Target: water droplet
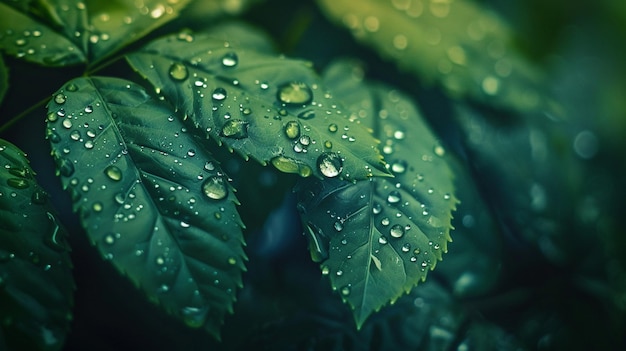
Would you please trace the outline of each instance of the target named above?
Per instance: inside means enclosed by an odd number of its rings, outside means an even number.
[[[113,245],[115,242],[115,236],[112,234],[107,234],[104,238],[104,242],[109,245]]]
[[[410,250],[410,245],[409,243],[405,243],[401,248],[401,251],[405,253],[409,252]]]
[[[405,172],[407,167],[407,162],[403,160],[398,160],[400,161],[396,161],[391,164],[391,171],[397,174],[401,174]]]
[[[297,117],[303,119],[307,120],[311,119],[315,117],[315,111],[311,110],[305,110],[297,115]]]
[[[445,155],[445,150],[442,146],[438,145],[434,147],[434,152],[436,155],[441,157]]]
[[[347,296],[350,295],[351,291],[350,287],[348,286],[346,286],[342,288],[341,291],[340,291],[343,296]]]
[[[313,97],[313,93],[307,84],[300,82],[291,82],[283,85],[279,87],[277,94],[277,99],[281,102],[286,104],[297,105],[303,105],[307,104],[311,102]]]
[[[228,258],[228,264],[233,265],[235,265],[237,262],[236,258],[232,257]]]
[[[233,52],[229,52],[224,55],[221,60],[222,64],[226,67],[233,67],[237,65],[238,63],[238,56]]]
[[[234,120],[229,120],[225,123],[221,132],[222,136],[231,138],[236,139],[242,139],[248,137],[248,122],[243,121],[238,119],[232,119]]]
[[[67,83],[66,90],[72,92],[76,92],[78,89],[78,87],[73,83],[69,83],[68,85]]]
[[[155,260],[155,263],[160,266],[164,264],[165,263],[165,259],[161,256],[157,256]]]
[[[387,199],[388,203],[393,205],[399,203],[401,200],[401,194],[397,191],[394,190],[389,193]]]
[[[330,272],[330,270],[328,266],[323,266],[321,269],[322,276],[323,275],[328,275]]]
[[[397,224],[394,224],[390,229],[390,235],[395,238],[399,238],[403,236],[405,233],[404,229],[401,225]]]
[[[298,122],[296,121],[290,121],[286,123],[284,130],[286,136],[290,139],[295,139],[299,137],[300,135],[300,126]]]
[[[64,121],[63,119],[62,126],[67,129],[73,128],[72,127],[73,125],[71,121],[72,120],[66,119]]]
[[[388,226],[390,223],[390,222],[389,218],[386,217],[381,220],[381,224],[384,226]]]
[[[213,100],[218,101],[223,101],[225,98],[226,100],[227,93],[225,89],[220,87],[218,87],[213,91],[212,96]]]
[[[337,276],[342,276],[343,275],[343,271],[342,270],[338,270],[336,273]]]
[[[14,178],[10,178],[6,180],[7,184],[8,185],[16,189],[23,189],[28,188],[30,184],[29,183],[26,179]]]
[[[340,156],[333,152],[327,152],[320,155],[317,160],[317,165],[321,173],[325,176],[330,178],[338,176],[342,172],[343,168],[343,162]]]
[[[192,328],[197,328],[201,327],[205,323],[207,316],[207,308],[189,307],[185,307],[181,309],[181,314],[184,321],[186,325]]]
[[[188,78],[189,73],[187,67],[184,65],[180,63],[174,63],[170,66],[169,70],[169,74],[172,79],[176,81],[182,81]]]
[[[333,132],[337,132],[338,128],[338,125],[333,123],[334,124],[330,124],[328,128],[329,131],[335,133]]]
[[[202,190],[205,195],[210,199],[219,200],[223,199],[227,196],[228,192],[227,185],[224,180],[221,176],[213,176],[206,179],[202,185]]]
[[[374,202],[373,206],[372,207],[372,213],[376,215],[382,212],[382,207],[379,202]]]
[[[311,175],[312,171],[310,167],[300,161],[292,159],[287,157],[282,156],[278,156],[271,159],[271,162],[274,166],[276,168],[282,172],[289,173],[294,173],[298,174],[303,177],[307,177]]]
[[[55,95],[54,100],[57,104],[61,105],[65,103],[67,98],[64,94],[60,93]]]
[[[388,241],[386,237],[384,236],[380,236],[378,240],[379,244],[384,245],[388,243]]]
[[[93,111],[93,107],[90,105],[89,105],[85,107],[84,110],[85,113],[92,113]]]
[[[401,130],[397,130],[393,133],[393,137],[397,140],[403,140],[405,137],[405,132]]]
[[[122,178],[122,172],[117,166],[113,165],[110,165],[105,168],[104,172],[106,176],[110,179],[114,181],[120,181]]]
[[[336,221],[333,225],[334,229],[338,232],[342,231],[344,227],[343,228],[343,223],[340,222],[342,221]]]
[[[63,158],[58,158],[56,161],[56,165],[60,175],[67,177],[71,176],[74,172],[74,168],[73,163],[69,159]]]

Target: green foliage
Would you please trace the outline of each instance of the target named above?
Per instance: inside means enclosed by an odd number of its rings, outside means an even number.
[[[614,161],[623,158],[624,105],[619,96],[626,88],[618,77],[625,54],[574,33],[572,42],[559,43],[576,11],[568,4],[473,2],[469,0],[304,1],[214,0],[0,0],[0,183],[0,348],[11,350],[109,349],[340,350],[436,349],[477,350],[620,348],[626,323],[626,264],[623,259],[617,198],[625,170]],[[583,26],[582,32],[619,42],[621,7],[601,1],[597,13],[610,18],[597,32]],[[570,11],[525,34],[523,13],[545,20],[561,6]],[[523,38],[550,28],[551,34],[541,43]],[[598,64],[576,59],[593,51]],[[570,74],[592,68],[594,75]]]
[[[57,350],[61,349],[71,322],[74,285],[69,254],[69,247],[66,240],[67,233],[60,223],[47,194],[36,181],[32,170],[24,153],[12,144],[4,140],[0,141],[0,317],[3,322],[2,333],[0,333],[0,346],[3,350],[22,349]]]

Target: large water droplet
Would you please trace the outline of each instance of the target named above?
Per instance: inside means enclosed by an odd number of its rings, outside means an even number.
[[[317,160],[317,165],[321,173],[325,176],[330,178],[338,176],[342,172],[343,168],[343,162],[340,156],[333,152],[327,152],[320,155]]]
[[[271,159],[271,162],[274,166],[276,168],[282,172],[289,173],[293,173],[298,174],[303,177],[307,177],[311,175],[312,171],[310,167],[300,161],[296,160],[283,156],[278,156]]]
[[[391,204],[396,204],[400,202],[401,200],[401,195],[397,190],[396,192],[395,190],[390,192],[387,198],[388,203]]]
[[[221,61],[224,66],[227,67],[233,67],[237,65],[238,63],[238,57],[235,52],[230,52],[228,53],[227,53],[223,56]]]
[[[397,224],[394,224],[390,229],[390,235],[395,238],[399,238],[403,236],[405,233],[404,229],[401,225]]]
[[[407,164],[407,162],[403,160],[398,160],[400,161],[396,161],[391,164],[391,171],[396,174],[401,174],[406,172]]]
[[[181,314],[186,325],[193,328],[198,328],[204,325],[207,315],[207,308],[189,307],[185,307],[181,309]]]
[[[277,97],[279,101],[286,104],[297,105],[303,105],[307,104],[311,102],[313,97],[313,93],[307,84],[300,82],[291,82],[280,86],[277,93]]]
[[[16,189],[23,189],[28,188],[30,184],[29,183],[26,179],[16,178],[10,178],[6,180],[7,185],[8,185]]]
[[[243,121],[238,119],[232,119],[234,120],[229,120],[225,123],[221,132],[222,136],[231,138],[236,139],[242,139],[248,137],[248,122]]]
[[[61,105],[65,103],[67,98],[64,94],[60,93],[55,95],[54,100],[57,104]]]
[[[284,130],[286,136],[290,139],[295,139],[299,137],[300,135],[300,126],[298,122],[296,121],[290,121],[286,123]]]
[[[189,74],[188,70],[186,66],[180,63],[174,63],[170,66],[169,70],[169,74],[172,79],[176,81],[182,81],[188,78]]]
[[[223,199],[227,196],[228,192],[227,185],[224,180],[221,176],[213,176],[206,179],[202,185],[202,190],[205,195],[210,199],[219,200]]]
[[[110,165],[105,168],[104,172],[106,176],[110,179],[114,181],[120,181],[122,178],[122,172],[117,166],[113,165]]]
[[[220,87],[218,87],[213,91],[212,96],[213,100],[218,101],[222,101],[227,98],[227,93],[225,89]]]

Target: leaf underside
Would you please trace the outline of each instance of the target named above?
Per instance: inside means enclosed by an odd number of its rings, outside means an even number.
[[[24,153],[8,142],[0,139],[0,318],[3,322],[0,328],[0,350],[58,350],[62,347],[69,328],[72,314],[74,283],[71,270],[71,264],[65,230],[61,227],[45,192],[37,183]]]
[[[152,99],[141,87],[125,80],[93,77],[72,80],[56,93],[48,106],[47,134],[63,185],[72,196],[75,210],[80,214],[83,227],[102,255],[165,309],[194,327],[202,326],[216,337],[226,312],[232,312],[236,289],[241,286],[241,275],[246,257],[243,251],[242,224],[235,207],[237,202],[227,178],[200,139],[189,133],[183,123],[174,116],[170,105]]]
[[[337,82],[336,96],[341,97],[362,119],[363,124],[372,127],[375,136],[381,140],[381,151],[390,160],[389,167],[395,178],[378,177],[354,183],[337,180],[302,180],[297,190],[302,219],[310,240],[310,249],[315,261],[321,261],[322,273],[330,278],[332,286],[351,307],[358,327],[362,325],[368,316],[412,289],[419,281],[424,280],[429,269],[433,269],[447,248],[451,226],[452,212],[456,206],[452,175],[444,150],[407,97],[385,86],[367,85],[351,74],[353,67],[345,63],[339,63],[329,69],[326,79],[329,87]]]
[[[395,62],[402,68],[429,82],[436,82],[453,97],[465,97],[491,105],[524,112],[547,112],[560,115],[560,109],[545,93],[541,87],[546,84],[537,69],[516,50],[510,28],[498,15],[471,1],[462,0],[418,1],[383,1],[373,0],[359,1],[357,7],[352,0],[317,0],[328,17],[350,29],[356,39],[374,48],[383,56]]]
[[[148,79],[158,93],[176,107],[178,116],[189,119],[209,137],[246,157],[250,156],[264,164],[270,162],[281,171],[305,176],[315,175],[319,178],[336,177],[351,180],[386,174],[382,159],[376,148],[377,141],[339,106],[339,102],[323,88],[319,78],[307,62],[290,59],[267,53],[263,45],[246,39],[222,40],[224,34],[200,34],[182,33],[154,41],[139,52],[128,56],[128,60],[135,70]],[[237,42],[242,42],[245,47],[237,47]],[[262,52],[256,51],[256,47],[261,47]]]

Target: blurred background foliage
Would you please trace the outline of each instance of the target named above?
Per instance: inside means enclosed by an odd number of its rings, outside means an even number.
[[[178,19],[150,34],[151,39],[180,27],[201,29],[235,16],[266,31],[281,53],[310,60],[319,71],[337,57],[357,57],[366,64],[368,77],[390,84],[414,97],[424,115],[456,159],[457,197],[462,201],[454,215],[453,242],[440,265],[412,293],[374,316],[357,332],[350,313],[310,259],[295,210],[295,198],[282,186],[251,193],[237,160],[224,162],[240,191],[242,217],[249,220],[247,252],[251,263],[233,315],[226,319],[221,343],[164,315],[109,266],[104,264],[81,232],[66,195],[60,191],[44,133],[43,108],[37,110],[4,129],[1,136],[26,150],[39,181],[50,193],[69,231],[77,287],[73,325],[66,344],[66,350],[121,350],[125,349],[180,350],[397,350],[615,350],[626,349],[626,239],[620,202],[626,191],[624,184],[626,159],[626,2],[610,0],[594,2],[555,0],[477,1],[501,14],[512,26],[518,50],[548,74],[547,88],[562,105],[566,116],[562,121],[525,116],[490,106],[451,99],[436,86],[422,84],[419,78],[405,73],[354,40],[348,31],[331,23],[313,1],[259,0],[251,2],[232,0],[217,2],[194,1]],[[61,83],[82,73],[80,67],[45,69],[6,56],[10,86],[0,110],[2,124],[56,90]],[[97,73],[103,75],[129,74],[126,65],[117,62]],[[268,170],[263,177],[284,177]]]

